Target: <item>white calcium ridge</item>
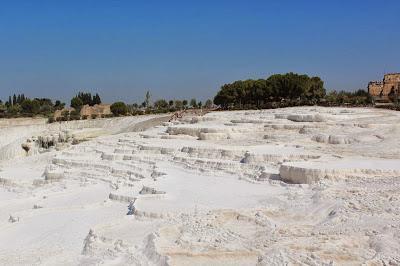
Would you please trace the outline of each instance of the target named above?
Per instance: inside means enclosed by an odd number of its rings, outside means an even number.
[[[181,118],[170,120],[174,114],[102,119],[46,124],[44,120],[30,119],[0,121],[0,265],[269,265],[400,265],[400,196],[400,112],[367,108],[296,107],[270,110],[211,112],[200,117],[188,112]]]

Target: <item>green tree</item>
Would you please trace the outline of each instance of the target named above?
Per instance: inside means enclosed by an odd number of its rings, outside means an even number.
[[[92,94],[87,92],[80,92],[72,99],[77,98],[78,98],[82,101],[82,105],[80,106],[87,105],[92,106],[96,104],[100,104],[101,103],[101,99],[99,95],[96,92],[96,94],[92,96]]]
[[[183,100],[182,103],[183,107],[186,108],[188,104],[188,101],[187,100]]]
[[[39,106],[39,113],[45,115],[49,115],[54,111],[54,107],[51,99],[47,98],[36,98],[32,101],[38,102],[37,103]]]
[[[74,110],[70,112],[69,117],[70,115],[70,120],[80,120],[81,116],[80,117],[80,112],[78,110]]]
[[[18,104],[14,105],[12,105],[7,108],[7,112],[10,114],[15,115],[19,114],[22,110],[21,106]]]
[[[183,102],[180,100],[175,100],[174,104],[176,109],[181,110],[182,110],[183,106]]]
[[[80,99],[82,101],[82,105],[93,105],[92,102],[93,101],[91,93],[83,92],[79,92],[76,97]]]
[[[147,91],[145,95],[145,99],[144,103],[145,101],[145,106],[146,108],[150,107],[150,102],[151,96],[150,91]]]
[[[6,104],[7,107],[9,107],[13,105],[12,100],[10,95],[9,98],[9,99],[7,103]]]
[[[6,107],[4,103],[3,105],[3,103],[0,99],[0,113],[5,113],[7,109],[7,107]]]
[[[39,101],[35,100],[25,99],[21,104],[22,113],[23,112],[27,114],[38,114],[40,110],[40,105]]]
[[[96,93],[93,97],[92,100],[91,105],[101,104],[101,100],[100,96]]]
[[[65,103],[60,102],[62,101],[56,100],[55,104],[54,105],[54,109],[57,110],[61,110],[65,107]]]
[[[205,108],[210,109],[211,108],[213,104],[211,99],[207,99],[209,100],[206,100],[205,104]]]
[[[71,102],[70,106],[78,110],[82,109],[81,108],[84,104],[80,97],[76,96],[72,98],[71,101]]]
[[[197,108],[197,102],[195,98],[192,98],[190,101],[190,106],[193,108]]]
[[[128,111],[128,109],[125,103],[123,102],[116,102],[112,104],[110,108],[112,113],[116,116],[122,115],[126,115]]]
[[[287,73],[285,74],[275,74],[265,79],[251,80],[253,79],[233,81],[233,83],[225,84],[221,87],[214,99],[214,103],[221,106],[223,108],[244,108],[251,108],[255,107],[260,108],[270,102],[274,102],[281,104],[282,101],[286,102],[301,102],[316,103],[325,96],[325,90],[323,86],[323,81],[318,77],[311,77],[294,73]]]
[[[168,108],[169,105],[168,105],[167,101],[163,99],[160,99],[154,102],[154,107],[157,109],[164,109]]]

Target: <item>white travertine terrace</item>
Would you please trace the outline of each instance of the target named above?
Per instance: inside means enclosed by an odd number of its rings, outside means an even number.
[[[0,120],[0,265],[258,265],[400,265],[400,113],[386,110],[354,108],[299,107],[270,110],[212,112],[202,116],[186,116],[177,121],[168,122],[167,116],[142,116],[45,124],[43,120]]]

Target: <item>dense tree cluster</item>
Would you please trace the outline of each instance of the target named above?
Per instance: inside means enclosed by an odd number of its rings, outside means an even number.
[[[318,77],[310,77],[306,75],[301,75],[294,73],[289,73],[285,74],[275,74],[266,79],[260,79],[256,80],[250,79],[244,81],[240,80],[222,86],[220,90],[214,98],[214,103],[221,106],[223,108],[250,108],[254,107],[259,108],[268,108],[271,102],[284,102],[318,103],[325,95],[324,82]]]
[[[158,99],[152,103],[150,91],[146,92],[144,100],[140,105],[136,103],[131,104],[127,104],[123,102],[117,102],[111,105],[110,109],[113,115],[101,115],[101,117],[129,115],[176,112],[190,108],[205,108],[210,109],[217,105],[223,108],[233,108],[237,109],[256,108],[273,108],[300,105],[318,104],[327,106],[350,105],[354,106],[367,105],[371,104],[372,100],[369,94],[363,90],[353,92],[339,91],[331,91],[326,95],[323,81],[318,77],[310,77],[306,75],[301,75],[292,73],[273,75],[266,79],[236,81],[232,83],[223,85],[215,97],[213,101],[209,99],[204,103],[193,98],[189,101],[185,99],[179,100],[174,100]],[[45,98],[37,98],[31,99],[22,94],[9,96],[7,101],[3,103],[0,99],[0,117],[45,116],[49,117],[49,122],[55,122],[53,115],[56,110],[63,110],[66,104],[58,100],[53,103],[51,99]],[[85,92],[80,92],[71,99],[71,105],[75,110],[64,110],[58,119],[62,121],[85,119],[89,118],[88,116],[80,116],[80,110],[83,105],[88,105],[92,106],[101,103],[101,97],[96,93],[95,95]],[[92,115],[90,118],[97,118],[97,115]]]
[[[19,104],[21,104],[26,98],[24,94],[19,94],[17,95],[15,94],[11,97],[10,95],[8,101],[5,102],[5,104],[7,107]]]
[[[57,100],[53,105],[52,100],[47,98],[37,98],[31,99],[22,94],[15,95],[9,96],[8,100],[3,104],[0,100],[0,117],[4,118],[19,117],[27,117],[38,115],[47,116],[51,116],[54,111],[61,109],[66,105]]]
[[[187,100],[171,100],[159,99],[150,104],[145,104],[146,101],[139,105],[135,103],[127,105],[128,113],[133,115],[140,114],[163,113],[174,112],[189,108]],[[201,108],[202,106],[201,102],[197,103],[196,99],[192,99],[191,102],[196,104],[193,104],[190,105],[191,108]],[[212,101],[208,100],[210,104],[209,107],[210,109],[212,106]]]
[[[91,93],[83,92],[79,92],[78,94],[71,99],[71,103],[70,106],[76,109],[80,109],[82,106],[87,105],[92,106],[96,104],[101,104],[101,100],[100,96],[96,93],[96,94],[92,96]]]
[[[140,105],[136,103],[131,104],[127,104],[127,114],[133,115],[144,114],[163,113],[174,112],[190,108],[201,108],[203,107],[208,108],[212,108],[213,106],[212,100],[208,99],[205,105],[200,101],[199,102],[194,98],[189,101],[185,99],[181,100],[173,100],[159,99],[152,102],[151,99],[151,95],[150,91],[147,91],[144,97],[144,101]]]
[[[361,89],[354,92],[342,91],[337,92],[336,90],[331,91],[326,95],[325,100],[325,105],[333,106],[348,105],[357,106],[364,105],[368,105],[372,103],[372,98],[367,91]]]
[[[331,91],[326,94],[323,81],[318,77],[310,77],[306,75],[301,75],[293,73],[279,74],[273,75],[266,79],[238,81],[228,84],[223,85],[214,99],[214,103],[224,108],[244,109],[249,108],[273,108],[291,106],[316,104],[328,106],[350,105],[353,106],[364,106],[372,104],[372,99],[367,91],[361,89],[354,92],[344,91]]]

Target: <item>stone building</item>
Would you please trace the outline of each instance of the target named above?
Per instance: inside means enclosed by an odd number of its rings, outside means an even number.
[[[111,115],[112,113],[110,109],[110,106],[112,105],[106,104],[97,104],[93,106],[85,105],[81,108],[80,113],[81,116],[86,116],[90,118],[93,115],[100,117],[104,115]]]
[[[97,104],[93,106],[86,105],[82,106],[79,113],[80,117],[84,117],[84,116],[90,119],[93,115],[94,116],[98,118],[112,114],[110,107],[112,105],[106,104]],[[54,114],[54,119],[56,119],[62,117],[64,112],[66,112],[70,113],[76,110],[70,106],[69,108],[65,108],[61,110],[56,110]]]
[[[400,73],[390,73],[384,75],[383,81],[373,81],[369,82],[368,87],[368,91],[371,96],[375,97],[386,98],[392,95],[393,96],[400,94]]]
[[[54,119],[56,119],[62,117],[64,112],[66,112],[70,113],[74,111],[75,111],[75,109],[71,107],[66,107],[61,110],[56,110],[54,113]]]

